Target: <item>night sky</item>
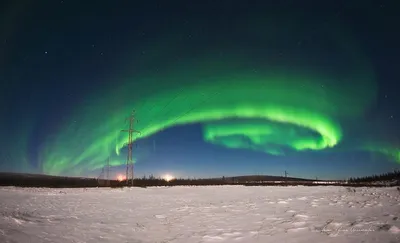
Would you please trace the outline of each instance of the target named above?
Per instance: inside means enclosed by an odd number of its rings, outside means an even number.
[[[124,173],[127,151],[127,134],[119,131],[129,128],[124,119],[136,110],[135,128],[142,133],[135,135],[134,155],[136,176],[171,174],[178,177],[206,177],[257,174],[282,175],[286,169],[290,176],[315,178],[336,179],[387,172],[400,168],[399,90],[400,84],[400,31],[400,3],[395,1],[127,1],[17,1],[1,2],[0,11],[0,171],[97,177],[110,155],[113,174]]]

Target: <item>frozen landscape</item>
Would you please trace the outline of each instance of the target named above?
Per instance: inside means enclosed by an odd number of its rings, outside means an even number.
[[[105,242],[153,243],[235,242],[251,243],[256,242],[368,242],[391,243],[400,242],[400,194],[397,188],[356,188],[355,192],[349,188],[329,186],[303,187],[256,187],[234,186],[211,186],[201,187],[118,188],[64,189],[26,188],[4,187],[0,188],[0,242],[4,243],[53,242],[86,242],[90,243]]]

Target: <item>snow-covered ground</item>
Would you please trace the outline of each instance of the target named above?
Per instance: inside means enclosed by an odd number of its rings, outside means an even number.
[[[176,187],[111,189],[107,188],[79,189],[62,189],[22,188],[6,187],[0,188],[0,242],[38,243],[43,242],[110,242],[114,243],[123,242],[135,243],[139,242],[170,243],[177,242],[187,243],[202,242],[294,242],[298,243],[303,242],[368,242],[391,243],[400,242],[400,194],[396,188],[357,188],[355,192],[346,188],[329,186],[313,187],[275,187],[211,186],[209,187]]]

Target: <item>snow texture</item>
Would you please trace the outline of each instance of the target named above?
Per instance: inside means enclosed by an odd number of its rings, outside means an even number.
[[[395,188],[349,188],[329,186],[301,187],[256,187],[234,186],[212,186],[202,187],[119,188],[67,189],[24,188],[4,187],[0,188],[0,242],[4,243],[78,242],[98,243],[107,242],[151,243],[238,242],[293,242],[297,243],[306,242],[370,242],[391,243],[400,242],[400,193]]]

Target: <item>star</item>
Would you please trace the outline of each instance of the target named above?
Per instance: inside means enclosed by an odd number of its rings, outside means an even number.
[[[393,119],[395,117],[392,115],[388,118]]]
[[[48,52],[46,51],[43,53],[48,54]]]
[[[100,55],[103,55],[103,52],[101,52]]]
[[[385,98],[389,97],[387,96],[389,95],[385,95]]]

